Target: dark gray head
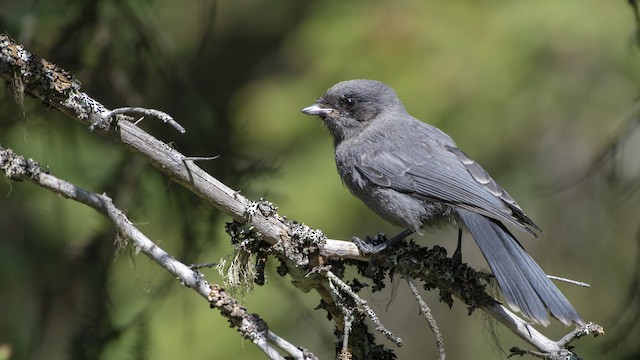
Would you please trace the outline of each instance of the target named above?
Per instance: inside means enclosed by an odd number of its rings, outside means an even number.
[[[385,84],[374,80],[359,79],[345,81],[338,83],[329,89],[310,106],[301,110],[304,114],[320,116],[337,143],[355,137],[367,128],[382,112],[399,113],[406,113],[403,105],[392,88]]]

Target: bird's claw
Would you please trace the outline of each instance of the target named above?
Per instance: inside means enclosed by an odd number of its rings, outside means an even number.
[[[379,253],[387,249],[388,245],[388,240],[374,245],[374,240],[368,236],[363,240],[357,237],[352,237],[352,241],[358,248],[360,252],[364,255],[374,255]]]

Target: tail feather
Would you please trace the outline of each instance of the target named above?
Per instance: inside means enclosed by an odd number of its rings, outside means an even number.
[[[584,323],[572,305],[554,284],[549,280],[547,276],[504,225],[479,214],[463,209],[457,210],[459,216],[475,240],[488,263],[509,306],[520,312],[532,321],[547,326],[549,322],[549,313],[567,326],[573,323],[580,324]]]

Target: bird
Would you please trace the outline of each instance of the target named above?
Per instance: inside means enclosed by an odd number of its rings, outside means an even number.
[[[302,109],[303,114],[319,116],[333,138],[336,167],[342,181],[348,190],[384,220],[405,230],[385,244],[375,246],[355,238],[357,247],[364,253],[375,253],[384,250],[388,245],[422,229],[451,223],[459,227],[458,252],[463,227],[471,234],[485,258],[508,305],[534,323],[546,326],[550,323],[550,315],[567,326],[585,324],[574,307],[553,283],[507,227],[509,225],[537,238],[540,229],[525,213],[512,197],[477,163],[458,148],[450,136],[436,127],[412,117],[391,87],[377,80],[355,79],[340,82],[332,86],[311,105]]]

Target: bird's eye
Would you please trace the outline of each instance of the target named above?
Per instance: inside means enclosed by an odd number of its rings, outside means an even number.
[[[342,102],[345,107],[345,108],[349,109],[349,110],[354,108],[356,105],[356,100],[352,97],[346,96],[342,98]]]

